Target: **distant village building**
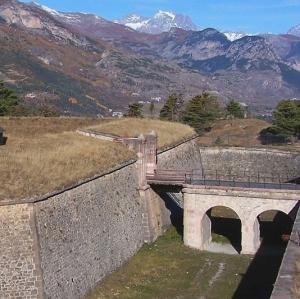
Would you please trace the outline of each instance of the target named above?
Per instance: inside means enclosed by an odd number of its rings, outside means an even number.
[[[118,112],[116,111],[112,113],[112,117],[116,117],[121,118],[124,116],[123,112]]]
[[[156,97],[151,97],[152,102],[153,101],[159,102],[163,99],[162,98],[158,96]]]
[[[34,99],[38,96],[34,93],[29,93],[25,95],[25,98],[30,99]]]
[[[249,112],[248,108],[249,110],[249,105],[245,103],[241,102],[239,102],[240,105],[243,110],[244,114],[244,118],[247,118],[249,116]]]
[[[138,93],[132,93],[133,98],[134,97],[137,97],[141,95]]]

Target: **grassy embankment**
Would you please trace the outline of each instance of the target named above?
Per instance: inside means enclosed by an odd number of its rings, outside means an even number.
[[[98,126],[107,132],[122,135],[126,132],[129,137],[153,130],[157,131],[159,138],[160,146],[167,145],[193,134],[193,130],[189,127],[181,124],[173,124],[152,120],[136,120],[132,119],[120,120],[105,120],[73,118],[0,118],[0,126],[6,130],[7,141],[6,145],[0,147],[0,163],[1,167],[0,176],[1,183],[0,194],[0,200],[16,198],[22,198],[37,195],[42,195],[71,184],[81,179],[89,177],[106,170],[134,157],[134,153],[130,151],[123,145],[85,137],[75,133],[76,129],[94,126]]]
[[[258,138],[260,131],[265,128],[271,125],[265,121],[257,119],[235,119],[233,120],[221,120],[217,121],[213,126],[212,130],[208,132],[199,138],[199,144],[206,146],[230,146],[253,147],[268,147],[285,150],[296,150],[300,151],[300,142],[294,144],[274,145],[263,145]]]
[[[142,133],[144,134],[148,133],[153,129],[158,135],[158,147],[162,148],[163,147],[173,144],[188,137],[195,135],[195,131],[190,127],[186,125],[179,123],[169,122],[150,119],[129,119],[125,118],[107,123],[103,123],[99,125],[91,127],[93,130],[105,133],[110,133],[121,136],[126,137],[138,136]]]

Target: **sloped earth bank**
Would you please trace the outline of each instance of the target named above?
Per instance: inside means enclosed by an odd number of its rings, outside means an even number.
[[[131,259],[129,263],[116,272],[109,276],[87,295],[86,299],[108,299],[112,298],[133,299],[218,299],[246,299],[251,298],[264,299],[269,298],[281,259],[281,254],[263,255],[254,257],[252,256],[230,255],[195,251],[184,246],[181,235],[173,228],[153,244],[144,246],[136,256]]]

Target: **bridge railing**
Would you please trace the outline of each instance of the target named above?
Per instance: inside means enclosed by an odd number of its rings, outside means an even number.
[[[195,184],[209,186],[233,186],[231,187],[268,188],[283,189],[300,190],[299,178],[297,178],[286,176],[286,177],[278,175],[263,175],[258,172],[255,174],[247,172],[240,174],[226,173],[216,170],[199,170],[195,169],[190,173],[185,175],[185,182],[188,184]]]
[[[241,174],[226,173],[218,170],[206,170],[204,171],[199,169],[189,170],[184,170],[158,169],[151,174],[147,174],[147,180],[150,182],[160,182],[165,183],[170,182],[170,183],[202,185],[207,186],[225,186],[232,187],[255,188],[295,190],[300,190],[299,180],[288,176],[284,177],[279,175],[263,175],[258,172],[255,174],[247,172],[246,171]]]

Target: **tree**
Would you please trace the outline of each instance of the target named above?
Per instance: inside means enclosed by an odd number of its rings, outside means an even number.
[[[200,134],[210,129],[213,122],[216,119],[220,116],[220,109],[219,104],[216,97],[211,95],[204,91],[201,95],[196,96],[189,101],[183,114],[182,121],[187,124],[195,128],[196,132]]]
[[[170,95],[168,99],[164,105],[160,112],[160,119],[164,120],[173,121],[178,121],[180,118],[181,110],[183,106],[183,99],[182,95],[181,95],[174,94]]]
[[[300,105],[299,101],[289,100],[282,100],[278,105],[275,111],[274,112],[274,120],[273,124],[278,127],[282,129],[282,131],[286,133],[287,134],[296,136],[299,134],[298,129],[300,126]]]
[[[231,116],[229,117],[232,118],[244,118],[244,111],[239,102],[237,102],[233,100],[232,100],[227,104],[226,109],[227,115]]]
[[[300,139],[300,101],[288,100],[282,100],[278,105],[275,110],[273,114],[274,118],[273,124],[272,126],[262,130],[260,133],[260,138],[263,143],[280,143],[293,142],[296,138]]]
[[[153,118],[154,114],[155,108],[154,102],[151,102],[149,107],[149,111],[152,118]]]
[[[3,81],[0,81],[0,116],[3,116],[9,114],[11,110],[19,104],[19,101],[14,91],[7,88],[5,86]]]
[[[130,103],[128,106],[128,111],[126,115],[127,117],[131,117],[142,118],[143,116],[142,112],[143,104],[139,103]]]

